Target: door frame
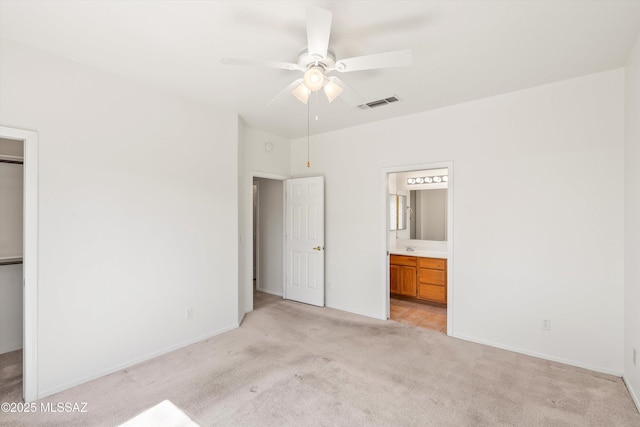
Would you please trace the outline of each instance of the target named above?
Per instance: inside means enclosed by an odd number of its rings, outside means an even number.
[[[38,169],[38,133],[34,131],[0,126],[0,138],[22,141],[24,148],[23,220],[23,397],[26,402],[34,402],[38,397],[37,345],[38,297]]]
[[[247,176],[247,180],[245,187],[245,212],[249,212],[245,217],[245,236],[250,236],[250,244],[245,245],[244,261],[245,260],[244,282],[239,285],[244,287],[245,293],[244,309],[245,313],[240,314],[241,319],[247,313],[253,311],[253,280],[252,278],[253,268],[253,184],[254,178],[262,178],[283,181],[290,179],[291,176],[260,171],[250,170]],[[286,186],[283,184],[283,212],[284,212],[286,200],[285,198]],[[285,226],[285,219],[283,214],[283,231]],[[284,249],[283,247],[283,273],[284,271]],[[283,293],[284,291],[284,282],[283,284]]]
[[[430,163],[407,165],[383,168],[382,175],[382,181],[381,208],[384,213],[384,220],[382,230],[384,253],[381,255],[384,260],[382,269],[383,281],[384,284],[381,297],[382,305],[385,314],[383,318],[388,319],[390,318],[389,243],[389,233],[388,226],[389,222],[388,195],[388,175],[392,173],[398,173],[432,169],[448,168],[447,209],[447,253],[447,336],[453,336],[454,330],[454,307],[455,303],[454,292],[454,206],[454,172],[453,161],[431,162]]]
[[[256,248],[252,252],[252,264],[255,269],[254,279],[256,284],[256,289],[260,288],[260,252],[259,248],[260,242],[260,226],[259,228],[260,220],[260,180],[256,181],[254,177],[252,184],[255,185],[255,194],[252,193],[253,197],[252,222],[254,232],[252,234],[252,248]]]

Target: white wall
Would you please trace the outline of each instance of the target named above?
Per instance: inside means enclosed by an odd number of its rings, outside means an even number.
[[[386,263],[382,179],[383,168],[453,160],[455,184],[454,215],[453,320],[453,335],[612,373],[622,373],[623,317],[623,209],[624,71],[619,69],[418,114],[313,136],[314,156],[310,170],[306,169],[306,145],[303,139],[293,141],[292,170],[296,176],[325,175],[326,184],[326,281],[331,284],[325,297],[328,306],[380,318],[386,315],[383,296],[387,281],[380,269]],[[541,330],[542,319],[552,319],[552,332]]]
[[[243,289],[245,296],[241,311],[248,312],[253,310],[252,240],[253,226],[253,193],[252,184],[254,176],[281,179],[289,176],[291,165],[290,161],[291,149],[291,142],[287,139],[266,132],[253,129],[243,125],[240,142],[244,154],[243,161],[240,166],[242,170],[242,208],[240,212],[241,222],[240,242],[244,242],[243,251],[240,257],[240,268],[242,272],[239,287]],[[269,141],[273,147],[271,151],[265,151],[265,145]]]
[[[638,261],[640,257],[640,108],[640,35],[631,53],[626,70],[626,113],[625,164],[625,272],[625,311],[624,377],[640,411],[640,265]],[[636,365],[632,364],[632,354],[634,347],[638,353]]]
[[[23,165],[12,163],[0,163],[0,258],[13,257],[21,257],[23,252]],[[22,144],[22,142],[15,141],[15,144]],[[4,154],[0,149],[0,154]]]
[[[24,145],[23,141],[13,139],[3,138],[0,137],[0,155],[9,159],[14,158],[22,159],[24,156]]]
[[[237,326],[237,263],[238,195],[236,183],[237,159],[238,122],[236,114],[225,114],[65,60],[3,41],[0,59],[0,124],[39,132],[39,228],[38,383],[40,397],[151,356]],[[193,319],[185,320],[185,309],[193,308]]]
[[[250,128],[245,126],[243,130],[243,137],[242,141],[245,152],[244,165],[247,171],[262,172],[274,174],[286,175],[290,173],[291,164],[290,153],[291,142],[287,139],[270,133]],[[268,141],[273,146],[271,151],[265,150],[265,145]]]
[[[284,202],[283,193],[284,185],[282,181],[267,179],[257,179],[259,191],[259,262],[257,286],[259,290],[269,293],[282,296],[284,279],[283,264],[283,250],[284,246],[283,235]]]

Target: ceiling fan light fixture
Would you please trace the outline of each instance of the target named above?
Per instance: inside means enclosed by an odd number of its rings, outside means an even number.
[[[292,94],[300,101],[305,104],[308,102],[309,96],[311,91],[309,89],[304,83],[299,84],[293,91],[292,89]]]
[[[321,67],[314,66],[308,69],[305,73],[303,79],[305,86],[311,91],[316,91],[322,88],[325,83],[325,79],[323,71]]]
[[[342,93],[344,89],[334,82],[330,80],[324,85],[324,86],[323,90],[327,98],[330,103],[335,99]]]

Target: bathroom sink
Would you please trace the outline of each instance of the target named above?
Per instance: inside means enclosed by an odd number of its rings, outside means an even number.
[[[389,253],[397,255],[424,257],[447,259],[449,254],[445,251],[432,250],[428,249],[416,248],[412,251],[408,251],[407,249],[403,248],[395,248],[389,250]]]

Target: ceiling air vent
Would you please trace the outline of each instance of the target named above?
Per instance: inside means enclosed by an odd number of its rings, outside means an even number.
[[[397,102],[400,100],[397,96],[393,96],[391,97],[382,99],[369,102],[364,104],[358,105],[358,108],[367,110],[365,109],[375,108],[387,105],[391,103]]]

